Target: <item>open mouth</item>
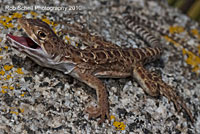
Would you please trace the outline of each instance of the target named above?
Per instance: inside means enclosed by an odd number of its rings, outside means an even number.
[[[27,48],[38,49],[42,48],[30,38],[28,37],[22,37],[16,36],[9,34],[6,35],[11,39],[17,43],[14,43],[22,46],[23,46]]]

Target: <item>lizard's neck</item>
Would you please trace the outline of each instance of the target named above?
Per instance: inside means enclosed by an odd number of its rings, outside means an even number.
[[[82,51],[84,51],[79,48],[77,48],[72,45],[68,43],[65,43],[64,41],[61,43],[65,44],[63,45],[64,47],[59,48],[59,50],[57,54],[59,55],[63,55],[61,59],[61,60],[66,61],[66,60],[69,61],[69,60],[75,63],[78,63],[83,62],[82,59]],[[62,46],[61,44],[60,46]]]

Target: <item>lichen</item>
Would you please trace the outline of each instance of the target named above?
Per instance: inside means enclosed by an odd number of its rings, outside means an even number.
[[[184,31],[184,27],[180,26],[171,26],[169,29],[170,34],[179,33],[185,32]]]
[[[1,70],[0,73],[0,75],[4,76],[5,75],[5,71]]]
[[[113,125],[116,129],[117,130],[125,130],[126,126],[123,122],[120,122],[116,121],[116,119],[114,115],[111,115],[110,118],[111,121],[113,121]]]
[[[4,70],[7,71],[11,70],[13,67],[13,65],[4,65]]]
[[[187,57],[185,60],[186,63],[192,67],[192,72],[196,72],[194,73],[199,74],[200,72],[200,57],[195,54],[194,53],[190,51],[185,48],[183,48],[183,46],[167,36],[164,36],[165,39],[173,44],[178,48],[182,49],[182,54]],[[177,30],[177,27],[170,27],[169,31],[171,32],[169,33],[173,33],[178,31],[179,33],[181,32],[185,32],[183,31],[185,30],[180,27],[179,26]],[[200,34],[199,34],[198,30],[194,29],[191,32],[200,39]],[[200,44],[197,48],[198,52],[199,55],[200,53]]]
[[[192,71],[198,73],[200,73],[200,57],[197,56],[193,53],[183,48],[182,53],[184,54],[182,55],[187,55],[187,58],[185,59],[186,63],[192,66]]]
[[[199,39],[200,39],[200,34],[198,30],[196,29],[192,29],[191,32],[193,35]]]
[[[23,92],[21,95],[21,97],[24,97],[26,93],[27,92]]]
[[[24,74],[24,71],[23,73],[22,68],[17,68],[17,70],[15,72],[19,74]]]

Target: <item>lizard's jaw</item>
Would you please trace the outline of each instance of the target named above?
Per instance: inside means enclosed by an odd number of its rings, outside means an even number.
[[[18,49],[22,48],[31,49],[41,49],[41,47],[30,38],[28,37],[24,37],[14,36],[10,34],[7,34],[7,38],[12,42],[11,44],[14,48]]]
[[[9,43],[12,47],[25,54],[37,63],[42,66],[47,66],[47,65],[43,63],[49,62],[50,65],[52,61],[50,56],[45,52],[43,50],[35,41],[28,37],[22,37],[16,36],[9,34],[7,34],[6,37]]]
[[[22,37],[14,36],[10,34],[8,34],[6,35],[7,39],[12,47],[25,54],[38,64],[41,66],[52,68],[59,70],[67,74],[71,72],[74,68],[75,64],[70,62],[63,63],[58,61],[57,61],[50,56],[44,51],[43,50],[35,41],[28,37]]]

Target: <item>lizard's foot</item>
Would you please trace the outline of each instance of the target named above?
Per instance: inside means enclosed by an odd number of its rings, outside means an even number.
[[[76,68],[72,71],[75,71],[75,75],[76,73],[79,77],[78,78],[82,80],[85,83],[91,87],[96,90],[98,105],[97,107],[93,107],[93,106],[87,108],[86,111],[88,114],[89,112],[89,118],[96,118],[100,116],[100,121],[99,119],[98,124],[100,124],[104,122],[107,115],[108,119],[109,117],[109,106],[108,95],[106,89],[104,85],[101,81],[101,80],[97,78],[98,77],[92,75],[88,73],[82,73],[83,70],[85,70],[86,69],[81,70],[79,69],[81,68]]]
[[[107,106],[101,106],[103,107],[98,106],[98,107],[91,106],[87,108],[86,111],[88,114],[89,112],[89,119],[94,118],[96,118],[100,116],[101,119],[98,121],[98,124],[100,124],[104,122],[107,115],[107,118],[109,118],[109,107]]]

